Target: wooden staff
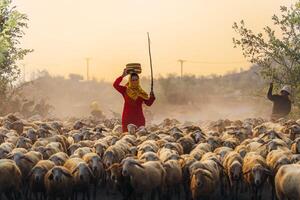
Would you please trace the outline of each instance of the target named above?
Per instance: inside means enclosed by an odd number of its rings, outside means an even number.
[[[151,92],[153,92],[153,74],[152,59],[151,54],[150,39],[149,32],[147,32],[148,40],[148,46],[150,61],[151,75]]]

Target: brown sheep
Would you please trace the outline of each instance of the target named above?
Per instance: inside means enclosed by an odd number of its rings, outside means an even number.
[[[166,173],[165,185],[167,188],[167,193],[168,197],[172,199],[172,195],[176,194],[175,195],[180,197],[180,192],[182,184],[182,173],[181,164],[176,160],[169,160],[162,164],[165,169]]]
[[[156,153],[152,152],[147,152],[143,154],[138,158],[138,159],[144,162],[151,161],[159,161],[159,158]]]
[[[74,154],[69,157],[72,158],[77,158],[75,157],[79,158],[82,158],[85,154],[90,153],[94,152],[93,151],[93,149],[88,147],[81,147],[77,149],[76,149],[74,153],[72,153]]]
[[[272,175],[271,171],[268,168],[265,159],[260,155],[256,153],[252,152],[246,155],[244,159],[243,170],[244,179],[246,183],[251,189],[252,193],[251,193],[253,198],[257,199],[261,199],[262,192],[262,188],[265,183],[267,179],[268,175]]]
[[[40,160],[31,170],[28,176],[29,180],[29,187],[32,193],[36,194],[35,198],[38,199],[38,193],[45,194],[45,191],[44,178],[47,172],[52,169],[55,165],[52,161],[46,160]]]
[[[6,158],[7,157],[7,153],[8,154],[14,149],[14,145],[12,143],[4,142],[6,143],[2,143],[0,146],[0,159]]]
[[[218,164],[213,160],[206,160],[202,161],[198,161],[193,163],[190,167],[191,180],[190,185],[191,195],[193,200],[196,200],[201,197],[206,197],[215,196],[217,188],[218,188],[220,181],[220,173]]]
[[[30,149],[32,147],[32,143],[31,145],[32,141],[31,140],[22,136],[21,135],[17,141],[16,146],[17,148],[21,148]]]
[[[115,145],[111,146],[109,146],[104,153],[103,158],[103,163],[106,168],[107,168],[113,164],[116,163],[120,163],[126,155],[126,152],[125,152],[119,147]]]
[[[182,146],[178,143],[173,142],[169,142],[165,144],[164,147],[165,148],[169,148],[169,149],[177,151],[179,155],[182,155],[183,154],[183,150]]]
[[[19,168],[14,161],[7,159],[1,159],[0,162],[0,175],[1,173],[0,180],[0,195],[4,193],[6,193],[7,200],[8,199],[13,199],[13,195],[15,199],[19,199],[21,198],[20,193],[22,177],[22,174]]]
[[[89,187],[95,177],[94,177],[93,173],[86,162],[83,159],[79,158],[69,158],[64,165],[65,169],[66,168],[72,173],[73,177],[73,182],[74,192],[79,193],[83,193],[83,196],[85,196],[89,199],[90,198]]]
[[[239,144],[241,145],[236,146],[234,150],[236,152],[240,154],[242,158],[244,158],[248,151],[246,145],[245,145]]]
[[[13,154],[8,155],[8,158],[12,158],[14,160],[21,171],[22,173],[23,180],[26,180],[30,171],[36,164],[39,160],[42,160],[42,156],[40,153],[33,151],[32,151],[25,153],[17,152]]]
[[[122,174],[122,165],[118,163],[114,163],[107,169],[105,170],[110,174],[109,178],[109,182],[110,180],[112,184],[114,189],[120,192],[124,198],[124,199],[128,199],[132,194],[133,193],[133,189],[130,183],[130,177],[124,177]],[[108,188],[110,185],[110,183],[108,183],[107,186]]]
[[[94,143],[95,152],[102,158],[105,151],[108,147],[108,144],[104,141],[102,141],[101,139],[97,141]]]
[[[95,153],[88,153],[84,155],[82,159],[86,162],[92,171],[95,178],[94,181],[95,186],[101,181],[103,181],[105,173],[104,172],[104,167],[100,157]]]
[[[299,154],[300,152],[300,138],[296,138],[293,142],[291,148],[291,152],[292,150],[293,154]]]
[[[240,154],[234,151],[230,152],[224,157],[224,159],[223,164],[226,176],[228,177],[229,181],[230,188],[234,191],[234,196],[233,194],[234,199],[237,199],[238,196],[239,184],[241,184],[243,174],[242,170],[243,164],[243,159],[240,155]]]
[[[132,159],[125,159],[127,160],[123,160],[122,175],[126,177],[129,176],[131,185],[134,190],[136,196],[137,195],[138,196],[149,193],[149,191],[153,198],[155,194],[155,192],[159,192],[159,194],[161,189],[164,185],[165,178],[166,176],[166,172],[161,163],[157,161],[151,161],[141,164],[137,161]]]
[[[274,150],[267,154],[266,163],[271,171],[273,175],[274,176],[270,176],[270,180],[272,189],[272,199],[274,199],[275,189],[274,177],[281,166],[292,163],[291,162],[290,159],[292,155],[293,154],[289,151],[285,151],[278,149],[279,150]]]
[[[216,148],[214,151],[214,153],[215,153],[220,156],[221,160],[223,160],[226,155],[227,154],[233,150],[232,148],[226,147],[218,147],[220,148]]]
[[[166,148],[163,148],[158,151],[158,156],[161,162],[165,162],[169,160],[176,160],[180,159],[180,156],[178,152],[177,151]]]
[[[44,178],[44,183],[46,190],[47,195],[51,198],[61,197],[64,199],[68,199],[72,194],[73,181],[73,177],[69,170],[64,167],[58,166],[56,166],[47,172]]]
[[[176,141],[180,144],[181,144],[181,145],[183,148],[183,153],[186,154],[190,153],[191,149],[192,151],[194,144],[195,146],[195,142],[192,137],[188,136],[185,136],[181,138]]]
[[[196,159],[188,154],[183,154],[185,155],[180,156],[184,159],[180,161],[181,163],[182,172],[183,180],[183,184],[185,195],[185,199],[190,199],[191,195],[190,188],[190,179],[191,177],[189,169],[192,164],[197,161]]]
[[[297,200],[295,199],[300,199],[300,191],[299,187],[300,175],[300,165],[298,164],[292,164],[290,165],[285,165],[281,167],[275,177],[275,186],[277,198],[280,200],[291,199]]]
[[[63,166],[65,162],[69,159],[69,157],[66,153],[62,152],[57,152],[59,153],[54,154],[51,156],[50,156],[49,160],[55,163],[56,166]]]

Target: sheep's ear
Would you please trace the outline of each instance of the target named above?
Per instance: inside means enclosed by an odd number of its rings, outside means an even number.
[[[51,173],[48,177],[49,180],[53,180],[53,174]]]
[[[61,172],[67,177],[71,178],[73,176],[71,174],[64,170]]]
[[[35,168],[32,168],[28,175],[27,174],[27,178],[30,178],[32,175]]]
[[[178,161],[181,167],[182,168],[183,168],[185,164],[185,160],[181,157],[180,158]]]
[[[5,150],[3,150],[4,153],[9,154],[9,151]]]
[[[146,168],[139,163],[134,163],[132,164],[136,165],[141,168],[143,169]]]
[[[78,167],[76,167],[72,172],[73,175],[78,169]]]
[[[268,133],[265,133],[260,136],[259,137],[260,139],[264,138],[267,134]]]
[[[243,175],[245,175],[251,172],[251,169],[249,169],[249,170],[243,173]]]
[[[202,175],[212,180],[213,180],[213,179],[212,175],[206,172],[202,173]]]
[[[216,162],[217,165],[223,169],[224,169],[224,167],[220,161],[216,159],[213,158],[212,160],[215,162]]]
[[[57,156],[57,160],[63,163],[64,163],[64,160],[62,158],[58,157]]]
[[[6,158],[10,159],[13,158],[13,154],[12,153],[8,153],[10,154],[7,154]]]
[[[20,158],[28,161],[28,162],[33,163],[34,163],[31,159],[25,156],[23,156]]]
[[[88,171],[90,175],[92,178],[93,179],[95,179],[95,177],[93,173],[89,167],[88,166]]]
[[[258,148],[259,148],[267,144],[268,144],[269,141],[268,140],[264,142],[257,147]]]
[[[264,173],[267,175],[272,176],[274,175],[270,170],[266,169],[264,169]]]

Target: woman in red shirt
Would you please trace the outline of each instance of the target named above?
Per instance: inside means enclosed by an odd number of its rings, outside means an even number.
[[[122,118],[122,128],[123,132],[127,132],[128,131],[127,126],[129,124],[134,124],[138,127],[143,126],[145,126],[145,119],[142,108],[142,104],[144,103],[148,106],[152,105],[155,99],[154,93],[150,91],[150,98],[148,95],[141,87],[139,83],[139,78],[138,74],[134,73],[130,74],[129,80],[127,84],[124,86],[120,85],[124,77],[128,75],[128,74],[125,68],[122,75],[123,76],[118,77],[115,81],[113,85],[115,89],[121,93],[124,99],[124,104]]]

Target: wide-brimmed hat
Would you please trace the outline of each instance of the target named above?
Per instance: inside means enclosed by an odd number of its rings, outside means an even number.
[[[287,85],[283,86],[283,88],[279,91],[285,91],[289,94],[291,94],[291,86]]]

